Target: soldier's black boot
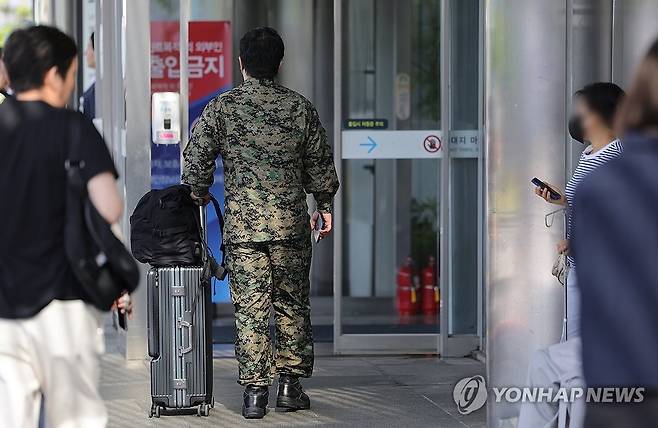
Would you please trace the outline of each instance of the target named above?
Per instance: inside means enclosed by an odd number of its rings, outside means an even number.
[[[269,389],[265,386],[258,386],[248,385],[245,389],[243,396],[244,397],[244,401],[242,409],[242,415],[248,419],[262,419],[265,415],[269,397]]]
[[[310,408],[310,399],[303,391],[301,384],[298,377],[282,374],[279,378],[277,399],[276,408],[276,412],[287,412],[299,410],[305,410]]]

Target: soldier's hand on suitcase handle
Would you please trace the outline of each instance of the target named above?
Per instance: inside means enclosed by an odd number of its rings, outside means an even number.
[[[207,205],[210,201],[210,195],[208,192],[205,196],[201,197],[197,196],[194,192],[190,192],[190,196],[194,202],[201,206],[203,206]]]
[[[315,230],[317,226],[318,220],[321,220],[322,224],[320,231],[319,238],[318,240],[320,240],[327,236],[332,230],[332,213],[322,213],[315,211],[311,218],[310,226],[312,230]]]

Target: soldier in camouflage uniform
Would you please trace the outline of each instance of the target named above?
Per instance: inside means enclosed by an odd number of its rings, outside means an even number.
[[[310,376],[313,369],[313,342],[310,318],[309,275],[311,256],[311,231],[320,215],[324,222],[319,236],[326,236],[331,230],[332,200],[339,186],[331,150],[317,112],[311,103],[299,94],[274,82],[283,56],[283,42],[274,29],[258,28],[247,33],[240,41],[240,65],[245,79],[244,83],[212,100],[206,107],[184,152],[183,181],[191,186],[193,197],[204,200],[212,183],[217,155],[223,159],[225,183],[225,239],[232,298],[235,308],[237,333],[236,354],[239,364],[239,383],[246,386],[242,416],[261,419],[265,413],[269,387],[276,373],[280,375],[276,410],[290,411],[310,408],[310,403],[297,378]],[[271,306],[275,313],[276,337],[273,356],[269,328]],[[317,211],[309,220],[306,193],[313,194],[317,204]]]

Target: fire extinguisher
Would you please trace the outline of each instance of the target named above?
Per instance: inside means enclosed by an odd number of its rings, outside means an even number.
[[[414,314],[417,308],[417,300],[416,290],[413,283],[413,261],[411,257],[407,257],[404,265],[399,268],[397,274],[397,308],[399,316],[406,316]]]
[[[436,315],[438,310],[439,296],[439,291],[436,264],[435,258],[433,256],[429,256],[427,266],[422,271],[422,310],[424,315]]]

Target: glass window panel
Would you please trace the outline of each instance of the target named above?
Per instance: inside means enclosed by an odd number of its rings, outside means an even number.
[[[422,272],[431,257],[437,259],[440,161],[436,159],[373,159],[343,159],[343,227],[342,330],[344,334],[417,333],[438,333],[438,317],[436,309],[423,311]],[[440,58],[439,43],[440,1],[349,0],[343,2],[343,121],[350,119],[386,119],[388,131],[405,130],[437,130],[440,126]],[[396,284],[399,270],[405,271],[408,257],[414,262],[410,267],[412,291],[405,290],[408,308],[402,308]],[[425,300],[435,302],[434,288]]]
[[[479,185],[479,152],[474,152],[467,155],[453,152],[451,167],[451,245],[450,252],[451,268],[449,333],[454,334],[477,334],[478,311],[478,237],[479,225],[478,210],[480,202]],[[451,80],[452,89],[450,102],[451,114],[451,140],[456,141],[459,148],[476,137],[479,145],[480,133],[467,131],[479,130],[479,87],[480,83],[479,14],[479,0],[460,0],[451,3]]]

